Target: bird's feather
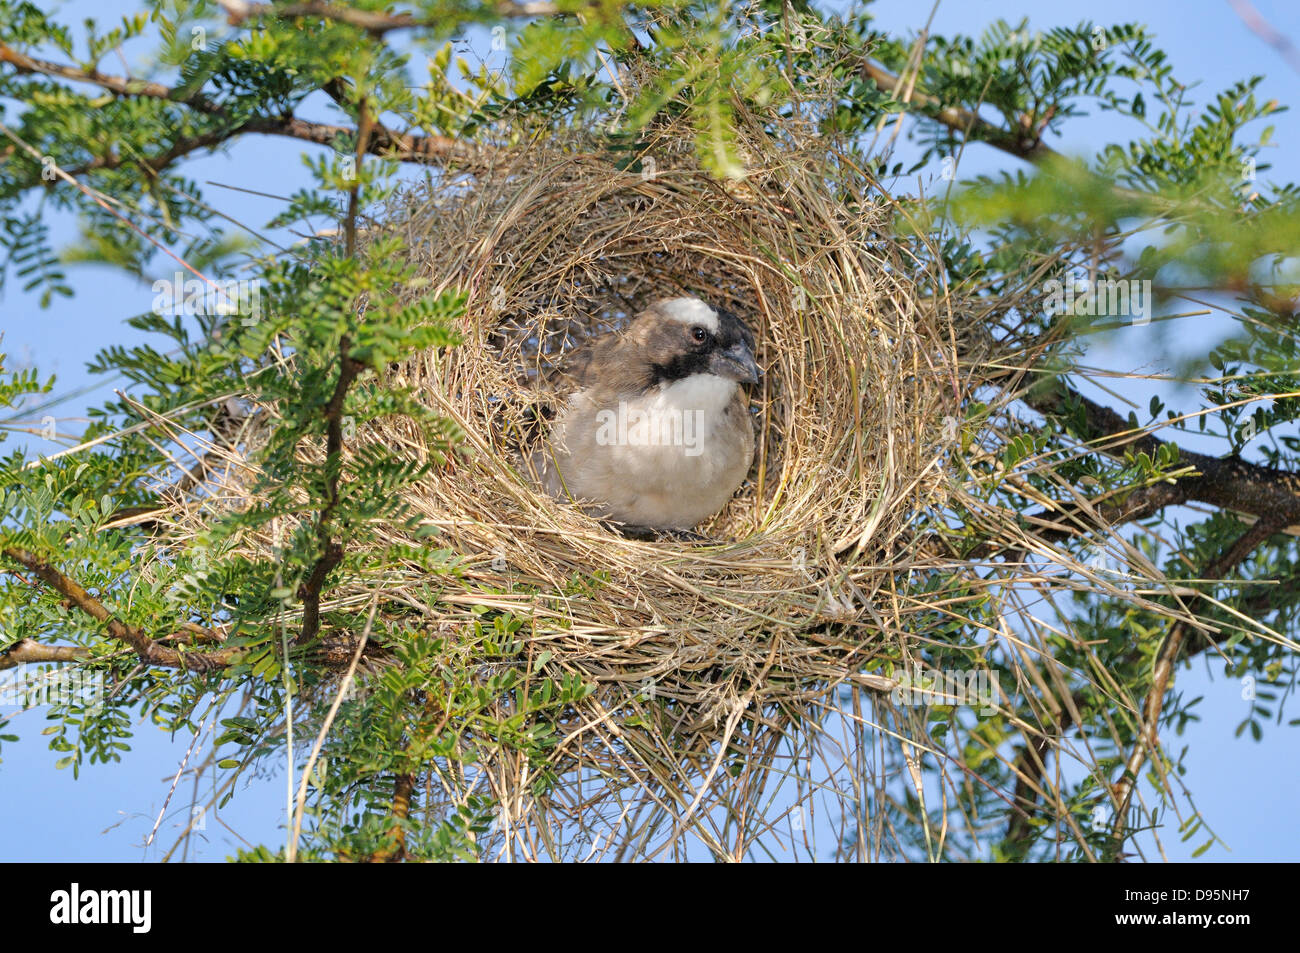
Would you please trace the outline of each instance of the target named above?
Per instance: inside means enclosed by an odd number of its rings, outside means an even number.
[[[686,530],[717,512],[742,482],[753,458],[754,437],[745,396],[734,377],[721,376],[709,365],[713,351],[729,348],[752,366],[752,335],[736,317],[714,311],[694,298],[658,302],[636,317],[625,331],[595,341],[570,355],[549,383],[557,394],[566,394],[545,445],[531,460],[545,489],[554,496],[574,500],[595,516],[658,529]],[[698,345],[689,335],[698,327],[710,328],[711,342]]]

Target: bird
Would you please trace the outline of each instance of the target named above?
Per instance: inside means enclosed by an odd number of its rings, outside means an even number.
[[[545,444],[531,455],[533,467],[544,490],[556,499],[573,501],[595,518],[619,523],[628,536],[644,531],[688,532],[719,511],[742,483],[753,461],[755,437],[743,384],[755,384],[762,373],[754,357],[754,334],[738,316],[692,296],[658,300],[636,315],[623,331],[609,334],[569,355],[558,372],[573,391],[555,416]]]

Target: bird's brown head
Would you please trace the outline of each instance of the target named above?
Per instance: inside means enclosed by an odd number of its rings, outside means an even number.
[[[649,368],[652,383],[669,383],[698,374],[711,374],[742,383],[756,383],[761,373],[754,356],[755,339],[752,332],[739,317],[725,310],[714,308],[695,298],[677,298],[657,301],[635,318],[627,333],[629,339],[637,348]]]

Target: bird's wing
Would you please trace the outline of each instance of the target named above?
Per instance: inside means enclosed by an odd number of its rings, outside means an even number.
[[[630,368],[623,352],[623,343],[619,334],[612,334],[584,344],[565,355],[561,362],[546,375],[545,386],[549,397],[556,407],[562,406],[576,391],[592,389],[592,399],[603,400],[615,394],[631,391],[638,380],[629,379]]]
[[[566,354],[563,360],[552,372],[551,376],[555,381],[557,386],[562,387],[566,390],[579,389],[590,383],[589,375],[596,347],[598,342],[589,342]]]

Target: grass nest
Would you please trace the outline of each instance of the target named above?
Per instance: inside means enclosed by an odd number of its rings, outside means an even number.
[[[474,624],[487,606],[524,620],[532,651],[550,653],[547,669],[576,674],[596,689],[576,707],[561,753],[570,768],[631,771],[649,790],[669,786],[665,803],[707,810],[685,781],[692,763],[714,781],[728,752],[766,750],[785,728],[847,683],[885,689],[895,682],[872,672],[873,661],[925,606],[899,597],[897,582],[922,560],[910,544],[917,515],[943,506],[945,420],[956,414],[958,362],[952,325],[918,289],[916,267],[890,238],[893,207],[828,157],[825,141],[750,129],[741,139],[749,174],[739,182],[718,179],[700,166],[691,130],[668,127],[621,164],[597,148],[534,147],[502,154],[463,183],[407,193],[387,215],[385,229],[402,229],[433,286],[469,292],[459,347],[410,359],[396,373],[464,432],[466,453],[407,500],[462,562],[427,615],[442,627]],[[650,301],[690,294],[748,318],[764,375],[750,396],[758,443],[750,475],[723,511],[700,528],[704,541],[635,540],[540,492],[520,456],[536,438],[546,371],[582,342],[619,328]],[[422,453],[416,428],[390,419],[357,435]]]
[[[781,701],[861,666],[871,655],[860,641],[790,639],[830,623],[887,626],[869,607],[887,606],[891,579],[906,567],[909,524],[945,492],[939,446],[954,399],[953,335],[915,292],[884,234],[891,213],[883,202],[831,194],[825,160],[770,146],[741,188],[721,183],[694,163],[692,143],[665,134],[643,154],[641,171],[617,170],[606,155],[528,150],[481,174],[464,194],[412,197],[403,226],[434,285],[470,291],[460,347],[406,361],[399,375],[463,430],[469,453],[409,499],[464,563],[465,619],[481,600],[533,619],[535,639],[600,684],[627,685],[654,680],[657,695],[700,706],[699,723],[711,724],[744,701]],[[700,528],[706,542],[636,541],[537,491],[519,455],[537,437],[537,405],[546,401],[544,372],[576,344],[616,329],[651,300],[690,294],[746,316],[755,329],[764,376],[750,395],[758,442],[751,474],[721,514]],[[389,421],[370,436],[397,443],[414,441],[415,433]]]
[[[459,346],[409,357],[391,372],[462,432],[461,452],[412,490],[406,501],[449,554],[449,573],[414,567],[336,585],[323,611],[376,604],[472,655],[485,620],[511,619],[528,672],[581,683],[584,693],[566,708],[543,765],[521,759],[486,731],[476,741],[475,772],[432,763],[429,790],[456,806],[486,785],[494,796],[500,857],[683,856],[745,857],[779,823],[798,841],[813,800],[838,816],[858,856],[881,855],[887,813],[862,806],[884,799],[920,823],[893,838],[934,854],[944,820],[927,808],[920,758],[961,760],[960,742],[931,733],[926,707],[899,707],[890,700],[902,674],[963,622],[962,609],[1000,593],[1009,614],[1024,611],[1003,579],[920,540],[958,509],[985,534],[1028,547],[1015,507],[997,503],[971,479],[971,458],[995,459],[1016,428],[1004,417],[978,440],[959,421],[990,364],[1014,365],[978,331],[988,313],[1016,304],[986,300],[979,316],[945,294],[938,254],[894,233],[899,208],[854,160],[801,121],[740,117],[735,145],[747,170],[743,180],[720,179],[699,163],[695,130],[669,122],[622,151],[596,131],[493,152],[471,170],[404,191],[379,215],[384,232],[402,231],[417,257],[421,281],[412,298],[447,288],[468,293]],[[758,444],[751,472],[724,510],[699,529],[703,539],[633,539],[540,491],[522,461],[545,425],[546,375],[574,346],[614,330],[655,298],[693,295],[748,319],[764,375],[749,391]],[[963,665],[988,670],[998,638],[1019,687],[1057,681],[985,605],[986,644],[966,645]],[[431,449],[412,420],[358,421],[353,449],[373,442],[425,461]],[[504,664],[499,654],[468,660],[485,682]],[[1005,693],[983,699],[1030,732]],[[237,469],[226,472],[225,498],[239,497]],[[502,695],[490,704],[504,718],[514,704]],[[1004,406],[1018,386],[1013,376],[1000,385]],[[382,542],[413,542],[389,526]],[[272,540],[247,541],[264,554]]]

